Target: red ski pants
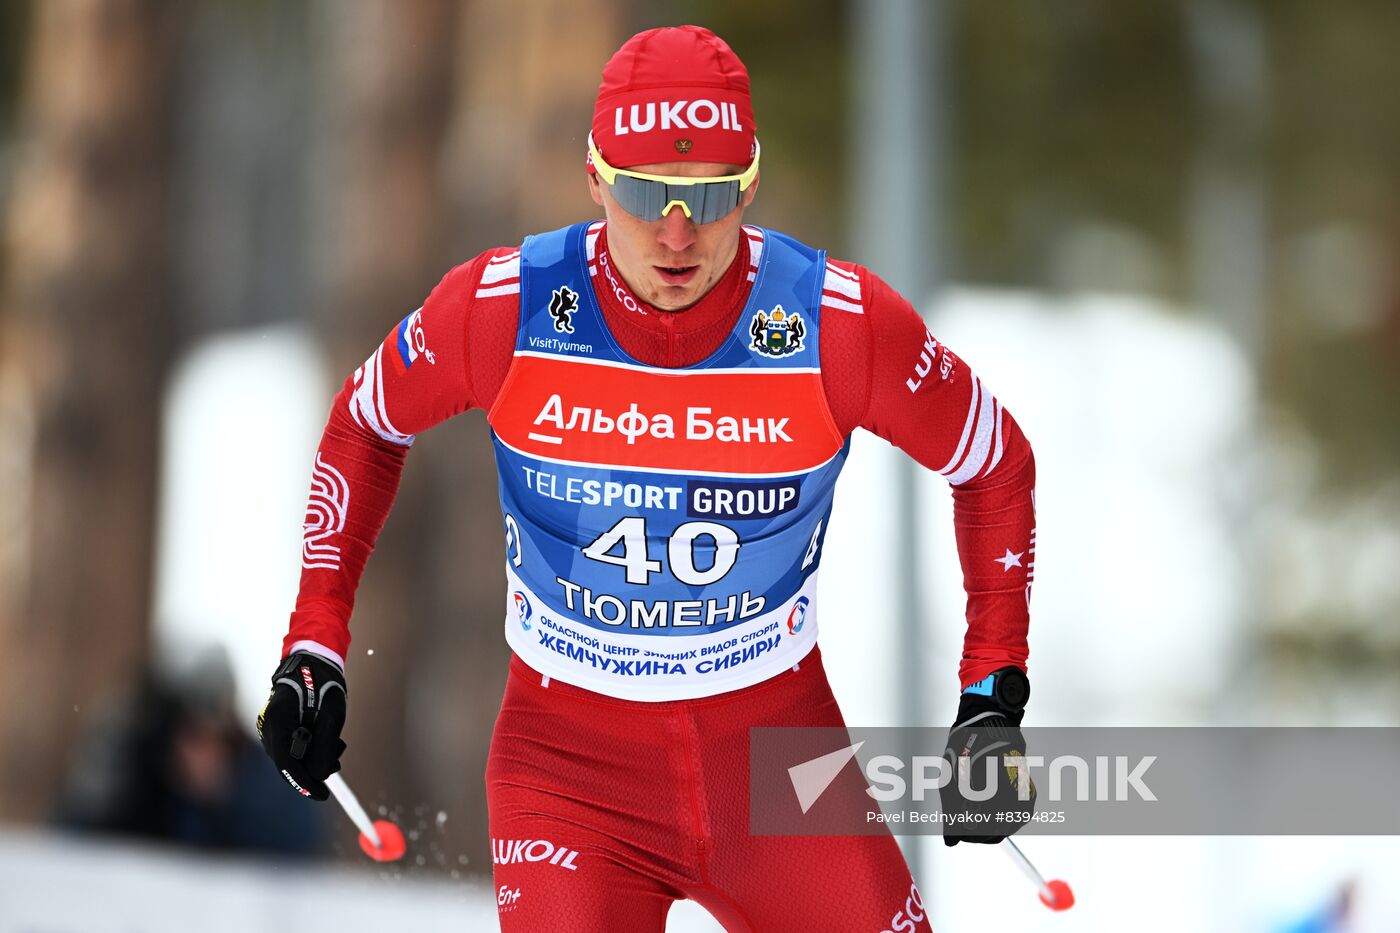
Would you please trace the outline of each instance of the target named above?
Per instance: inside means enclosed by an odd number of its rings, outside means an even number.
[[[731,933],[928,933],[931,926],[904,859],[892,836],[753,836],[749,830],[749,728],[756,726],[845,726],[815,649],[797,667],[753,687],[702,699],[654,703],[619,700],[545,678],[514,657],[487,764],[487,788],[500,927],[507,933],[662,933],[671,903],[683,897],[698,901]]]

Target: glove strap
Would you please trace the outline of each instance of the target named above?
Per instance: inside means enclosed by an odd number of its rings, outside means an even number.
[[[1000,717],[1011,724],[1019,727],[1030,692],[1028,680],[1024,672],[1012,665],[998,670],[979,681],[966,687],[962,692],[956,721],[959,727],[968,725],[992,716]]]

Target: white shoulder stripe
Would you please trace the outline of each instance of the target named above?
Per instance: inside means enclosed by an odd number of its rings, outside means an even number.
[[[826,268],[829,273],[833,273],[854,283],[859,283],[859,279],[857,275],[848,271],[841,269],[829,261]]]
[[[375,411],[381,435],[387,440],[406,445],[413,443],[414,437],[398,431],[392,424],[388,416],[384,386],[384,379],[382,370],[383,348],[382,343],[374,356],[375,393],[374,391]]]
[[[1003,453],[1002,426],[1002,407],[999,401],[996,401],[996,416],[994,432],[995,440],[995,446],[993,455],[986,469],[982,475],[987,476],[993,472],[1001,460]]]
[[[847,278],[832,266],[828,265],[823,283],[823,289],[838,294],[855,301],[860,301],[861,297],[860,281]]]
[[[487,298],[518,294],[520,290],[520,283],[518,275],[500,284],[479,288],[475,293],[476,298]],[[596,275],[596,265],[589,265],[588,270],[590,277]]]
[[[991,393],[981,388],[981,397],[976,416],[976,428],[966,458],[960,467],[947,478],[950,485],[959,485],[975,477],[987,462],[998,420],[995,401]]]
[[[827,295],[823,295],[821,303],[822,307],[828,307],[857,314],[863,314],[863,306],[849,302]]]
[[[973,375],[969,410],[967,414],[963,431],[954,453],[946,465],[937,471],[941,474],[947,475],[961,460],[966,449],[969,437],[976,420],[980,391],[980,380]]]
[[[488,264],[504,263],[518,260],[520,254],[520,250],[515,250],[510,253],[488,259]]]
[[[517,254],[507,261],[495,262],[488,262],[487,266],[483,273],[480,284],[487,285],[500,282],[506,279],[518,278],[520,273],[519,255]]]
[[[382,360],[383,346],[382,344],[355,373],[355,390],[348,403],[351,416],[361,427],[371,431],[384,440],[399,446],[411,446],[416,436],[403,434],[395,429],[388,419],[383,392]]]

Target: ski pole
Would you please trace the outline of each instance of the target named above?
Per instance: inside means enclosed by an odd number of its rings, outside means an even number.
[[[1006,852],[1038,889],[1041,902],[1052,910],[1061,911],[1069,909],[1074,903],[1074,895],[1068,883],[1058,879],[1047,882],[1011,838],[1005,838]]]
[[[359,831],[359,843],[362,850],[375,861],[394,861],[404,856],[406,845],[402,832],[395,824],[387,820],[372,821],[340,774],[335,772],[326,779],[326,785],[338,803]]]

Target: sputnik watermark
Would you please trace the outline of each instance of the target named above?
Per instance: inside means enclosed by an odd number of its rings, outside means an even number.
[[[939,834],[956,821],[1016,824],[1019,832],[1060,835],[1400,835],[1400,812],[1389,776],[1400,772],[1400,727],[1067,727],[1023,728],[1003,741],[949,744],[949,730],[936,728],[754,727],[750,729],[749,820],[754,835]],[[972,757],[965,762],[954,754],[970,747]]]
[[[1133,800],[1152,802],[1158,798],[1143,778],[1158,756],[1093,756],[1092,761],[1077,755],[982,756],[983,781],[976,787],[976,761],[962,756],[955,770],[949,757],[912,755],[908,762],[894,754],[870,756],[862,768],[868,784],[866,794],[882,804],[908,799],[918,803],[948,786],[956,771],[957,790],[965,800],[979,802],[990,800],[997,794],[999,771],[1003,767],[1015,783],[1017,800],[1029,803],[1033,785],[1042,803],[1065,801],[1129,802]],[[787,770],[802,813],[806,814],[865,743],[860,742],[791,767]],[[965,814],[937,815],[925,821],[946,822]],[[913,778],[905,778],[906,768]]]

